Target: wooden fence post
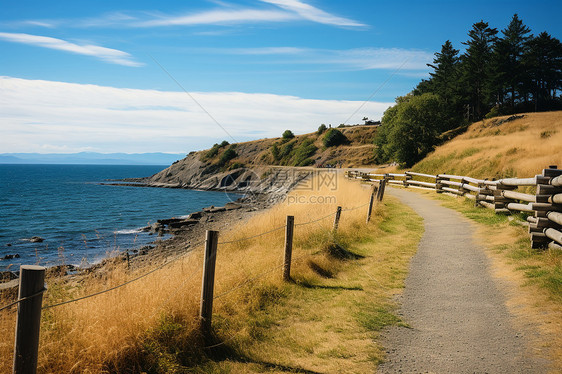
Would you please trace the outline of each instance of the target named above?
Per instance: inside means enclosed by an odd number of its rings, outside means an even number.
[[[200,312],[200,326],[201,332],[206,341],[209,341],[211,337],[211,325],[214,289],[215,266],[218,241],[218,231],[207,230],[206,233],[205,249],[203,273]]]
[[[338,205],[334,220],[333,229],[334,232],[336,232],[338,227],[341,214],[342,209],[340,205],[339,207]]]
[[[37,366],[42,299],[44,288],[45,268],[40,266],[28,265],[22,265],[20,268],[19,299],[29,297],[31,298],[21,301],[18,306],[16,325],[13,374],[28,373],[35,373]]]
[[[403,184],[404,182],[404,187],[407,188],[408,188],[409,184],[409,181],[413,179],[411,175],[407,175],[407,173],[405,177]]]
[[[366,223],[367,223],[371,220],[370,219],[372,212],[373,202],[374,204],[375,192],[376,190],[374,184],[373,186],[369,202],[367,215],[366,219]]]
[[[380,181],[378,192],[377,195],[377,199],[378,201],[382,201],[384,196],[385,188],[387,180],[388,179],[384,178]]]
[[[441,178],[438,173],[436,176],[435,192],[437,193],[441,193],[442,192],[441,187],[442,189],[442,184],[440,183],[441,179]]]
[[[291,263],[292,253],[293,240],[294,226],[294,216],[287,216],[286,219],[285,242],[285,253],[283,271],[283,279],[288,282],[291,279],[290,274]]]

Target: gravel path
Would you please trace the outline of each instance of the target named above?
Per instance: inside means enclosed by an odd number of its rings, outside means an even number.
[[[498,289],[490,274],[488,261],[483,251],[473,240],[473,230],[468,220],[455,211],[440,206],[438,202],[424,198],[417,193],[391,188],[386,192],[398,197],[424,218],[425,231],[417,253],[412,260],[404,292],[400,297],[402,319],[412,328],[394,327],[383,332],[383,344],[387,350],[386,362],[379,366],[378,373],[546,373],[546,362],[529,355],[527,336],[512,325],[512,319],[504,304],[504,297]]]

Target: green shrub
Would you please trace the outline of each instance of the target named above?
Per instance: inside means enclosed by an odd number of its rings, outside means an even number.
[[[295,141],[291,141],[283,145],[283,146],[281,149],[279,157],[280,160],[285,158],[291,154],[295,145]]]
[[[229,168],[229,170],[233,170],[241,168],[245,168],[247,166],[243,163],[239,162],[236,162],[232,164]]]
[[[219,152],[220,149],[230,144],[229,143],[228,141],[224,140],[219,144],[215,143],[204,155],[202,158],[202,161],[206,161],[211,159],[215,157]]]
[[[285,139],[291,139],[295,137],[295,136],[291,130],[287,130],[283,132],[282,137]]]
[[[223,153],[220,157],[218,163],[218,165],[222,167],[222,166],[226,165],[229,161],[237,157],[237,153],[233,148],[232,146],[225,151]]]
[[[271,151],[274,161],[279,161],[280,157],[280,151],[278,145],[275,143],[274,143],[271,148]]]
[[[314,155],[318,148],[313,144],[313,140],[307,138],[296,148],[292,160],[291,164],[294,166],[307,166],[313,164],[315,161],[309,158]]]
[[[318,128],[317,133],[319,135],[323,134],[326,130],[327,128],[325,124],[321,124]]]
[[[323,138],[323,143],[326,147],[339,146],[337,145],[347,144],[349,141],[345,135],[340,131],[336,129],[332,128],[330,128],[325,134]]]
[[[216,143],[215,143],[212,148],[207,151],[204,155],[203,157],[203,161],[205,161],[211,159],[217,155],[219,151],[220,147],[220,145]]]

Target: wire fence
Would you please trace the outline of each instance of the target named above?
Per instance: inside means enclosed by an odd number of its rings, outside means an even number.
[[[206,343],[203,348],[207,349],[226,344],[238,336],[240,331],[229,337],[217,343],[208,340],[209,335],[206,331],[210,328],[210,324],[212,313],[212,301],[222,299],[236,291],[255,283],[283,268],[283,276],[284,280],[290,280],[290,270],[291,262],[296,263],[311,255],[311,253],[305,253],[293,258],[291,254],[293,243],[293,233],[294,227],[301,227],[306,225],[317,224],[326,219],[335,216],[334,224],[331,231],[337,244],[336,233],[341,212],[349,212],[365,207],[370,204],[368,215],[370,215],[373,201],[373,195],[371,201],[366,204],[344,209],[338,206],[336,210],[325,215],[302,223],[295,224],[292,216],[287,216],[287,223],[251,236],[218,242],[218,231],[208,231],[206,240],[191,244],[188,249],[180,254],[133,278],[114,286],[83,296],[42,306],[40,301],[34,303],[36,310],[33,315],[29,314],[28,320],[20,323],[20,315],[27,314],[31,304],[24,304],[19,306],[22,302],[35,298],[43,294],[48,289],[44,288],[38,292],[22,297],[0,308],[1,312],[17,305],[19,311],[16,329],[16,351],[23,346],[27,349],[37,352],[39,341],[32,342],[29,338],[20,341],[18,330],[25,324],[33,323],[40,329],[41,311],[47,310],[74,303],[108,293],[139,281],[175,263],[184,258],[205,243],[203,270],[203,281],[200,314],[199,318],[203,335]],[[266,270],[250,276],[216,295],[213,294],[217,245],[233,244],[258,238],[274,233],[285,228],[285,261],[281,264],[277,263]],[[182,282],[160,301],[154,301],[156,305],[152,307],[151,319],[165,307],[183,288],[195,275],[201,273],[199,269],[183,278]],[[29,289],[31,279],[25,280],[22,272],[20,279],[20,296],[23,289]],[[208,285],[207,274],[213,274],[210,283],[210,293],[206,298]],[[39,285],[35,282],[34,289],[43,288],[43,279]],[[44,273],[44,268],[32,270]],[[22,265],[21,272],[28,271]],[[210,255],[212,266],[208,264]]]
[[[42,310],[49,309],[76,302],[90,298],[110,292],[140,280],[174,263],[183,258],[199,246],[205,243],[203,240],[198,243],[191,245],[189,250],[171,260],[167,261],[153,269],[128,281],[101,291],[73,299],[48,305],[42,307]],[[235,243],[245,241],[264,236],[283,229],[287,226],[283,225],[274,228],[265,232],[247,237],[226,241],[218,242],[222,245]],[[323,220],[335,215],[338,211],[335,211],[316,219],[301,223],[296,223],[294,227],[309,225]],[[23,301],[30,299],[46,291],[46,289],[37,294],[19,299],[0,308],[0,312],[16,305]],[[353,211],[369,205],[368,203],[351,208],[342,208],[341,211]],[[267,272],[268,273],[279,269],[282,265]],[[233,292],[234,289],[227,291],[227,293]]]

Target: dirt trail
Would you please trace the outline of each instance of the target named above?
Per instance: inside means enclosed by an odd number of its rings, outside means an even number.
[[[386,192],[398,197],[424,218],[425,231],[417,253],[412,260],[404,292],[400,297],[402,319],[412,328],[394,327],[383,332],[383,344],[387,350],[386,362],[379,366],[378,373],[546,373],[547,362],[530,355],[529,332],[519,330],[512,323],[512,317],[505,306],[504,298],[490,274],[488,260],[473,238],[473,229],[469,221],[459,213],[440,206],[438,202],[427,199],[413,192],[391,188]]]

